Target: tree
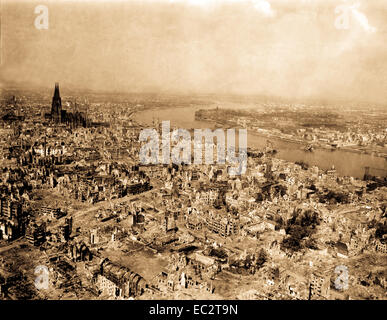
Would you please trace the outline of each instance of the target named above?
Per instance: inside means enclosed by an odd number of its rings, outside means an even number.
[[[387,224],[384,224],[378,223],[377,228],[375,232],[375,237],[379,239],[382,239],[384,234],[386,234],[387,232]]]
[[[293,238],[297,240],[300,240],[310,235],[310,231],[305,227],[303,227],[297,224],[293,225],[291,225],[287,230],[287,234],[288,234]]]
[[[267,260],[268,258],[266,251],[262,248],[261,249],[258,254],[256,264],[256,266],[258,269],[262,267]]]
[[[300,241],[300,239],[295,238],[291,236],[291,237],[286,238],[282,241],[281,245],[281,249],[286,249],[292,251],[299,251],[302,247]]]
[[[313,250],[317,250],[319,249],[317,245],[316,240],[311,238],[312,239],[307,239],[305,242],[305,247],[306,247]]]
[[[315,225],[318,224],[318,213],[311,210],[306,210],[301,217],[300,222],[301,226],[312,226],[313,229]]]

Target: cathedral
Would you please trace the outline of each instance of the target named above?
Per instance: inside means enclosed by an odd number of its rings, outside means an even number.
[[[53,120],[56,122],[62,122],[62,117],[65,118],[66,114],[66,110],[62,110],[62,106],[61,99],[59,91],[59,83],[55,83],[55,86],[54,95],[52,99],[51,115]]]
[[[76,127],[80,126],[87,127],[87,122],[86,115],[82,112],[68,112],[62,108],[62,103],[59,90],[59,84],[55,82],[54,94],[52,100],[51,113],[46,113],[45,116],[46,119],[58,124],[61,123],[67,125],[71,127]]]

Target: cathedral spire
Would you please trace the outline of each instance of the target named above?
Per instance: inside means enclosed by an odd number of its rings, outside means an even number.
[[[61,99],[59,91],[59,83],[55,83],[55,88],[54,95],[52,101],[52,105],[51,114],[54,120],[58,121],[59,120],[60,122],[60,119],[62,111]]]
[[[59,84],[57,81],[55,84],[54,98],[60,98],[59,88]]]

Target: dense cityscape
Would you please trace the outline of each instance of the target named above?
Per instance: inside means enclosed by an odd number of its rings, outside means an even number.
[[[246,319],[263,317],[266,312],[279,318],[320,316],[348,318],[349,311],[386,313],[383,305],[387,297],[387,1],[381,0],[0,0],[0,309],[12,315],[25,311],[30,315],[77,316],[83,311],[86,318],[120,316],[145,320],[202,319]]]
[[[386,171],[380,168],[373,173],[365,168],[363,179],[339,175],[334,166],[327,170],[302,162],[294,163],[278,158],[272,148],[248,148],[247,174],[230,177],[226,164],[152,164],[144,165],[139,161],[140,131],[149,126],[134,117],[145,111],[155,112],[155,118],[147,119],[159,132],[162,128],[156,111],[173,106],[178,100],[180,106],[199,107],[217,105],[213,130],[228,113],[234,113],[230,126],[244,126],[247,116],[239,111],[223,109],[207,97],[196,98],[181,96],[113,95],[68,93],[57,82],[51,91],[3,90],[1,104],[1,132],[0,293],[2,299],[248,299],[272,300],[293,299],[386,299],[387,272]],[[385,146],[386,131],[374,134],[379,144]]]

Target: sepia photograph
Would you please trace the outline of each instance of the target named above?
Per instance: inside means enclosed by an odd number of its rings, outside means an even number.
[[[327,300],[387,300],[387,1],[379,0],[0,0],[0,307],[8,301],[39,301],[110,300],[127,308],[133,304],[147,319],[162,316],[166,319],[212,316],[245,319],[244,312],[265,300],[296,301]]]

